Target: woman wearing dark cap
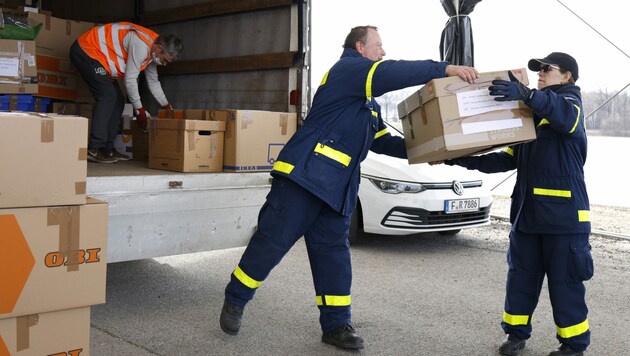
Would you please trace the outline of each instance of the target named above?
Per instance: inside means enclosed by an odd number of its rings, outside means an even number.
[[[587,154],[587,142],[580,88],[574,84],[578,77],[578,65],[574,58],[565,53],[554,52],[541,59],[531,59],[528,64],[529,69],[538,72],[538,90],[528,88],[510,74],[511,81],[495,80],[489,89],[496,101],[523,100],[534,112],[537,140],[508,147],[502,151],[474,157],[464,157],[446,160],[445,164],[460,166],[489,173],[517,170],[517,179],[512,195],[510,219],[512,225],[507,255],[508,269],[502,328],[508,336],[498,350],[503,355],[519,355],[532,331],[531,319],[538,301],[545,275],[547,276],[549,293],[560,347],[549,355],[583,355],[590,341],[590,330],[588,321],[584,282],[593,276],[593,265],[589,235],[591,229],[588,198],[583,169]]]

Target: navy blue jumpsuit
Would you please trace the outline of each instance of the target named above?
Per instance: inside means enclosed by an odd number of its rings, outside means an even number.
[[[373,98],[390,91],[423,84],[435,78],[444,77],[447,63],[430,61],[373,61],[362,56],[353,49],[345,49],[340,59],[325,75],[314,97],[312,108],[300,129],[295,133],[281,152],[271,174],[274,178],[270,192],[259,214],[257,230],[250,241],[226,288],[226,300],[233,304],[244,306],[273,269],[300,237],[304,236],[310,263],[322,331],[327,334],[344,325],[351,323],[351,260],[348,238],[350,218],[356,205],[360,178],[360,162],[364,160],[369,150],[379,153],[401,158],[407,157],[403,138],[389,135],[382,120],[379,106]],[[289,304],[281,294],[276,299]]]
[[[475,157],[463,157],[444,162],[488,173],[501,172],[517,169],[517,179],[511,198],[510,220],[512,224],[509,248],[507,254],[508,270],[503,320],[501,324],[506,333],[511,333],[522,339],[529,339],[532,329],[531,320],[540,295],[543,280],[546,273],[558,340],[578,351],[584,351],[590,342],[590,331],[587,316],[584,281],[590,279],[594,273],[589,236],[591,227],[589,205],[583,170],[587,154],[587,139],[579,87],[572,84],[550,86],[534,93],[532,98],[524,103],[533,109],[537,137],[534,141],[509,147],[502,151]]]

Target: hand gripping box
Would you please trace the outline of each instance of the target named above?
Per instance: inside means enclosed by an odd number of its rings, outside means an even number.
[[[99,304],[105,302],[108,211],[107,203],[90,198],[85,205],[0,209],[0,320],[7,318]]]
[[[87,144],[88,120],[82,117],[61,115],[13,112],[0,112],[0,208],[86,204]]]
[[[532,111],[521,101],[496,102],[487,89],[495,79],[509,80],[508,71],[484,72],[472,85],[457,77],[449,77],[432,80],[399,104],[398,111],[402,122],[409,163],[421,163],[447,159],[486,152],[515,143],[530,141],[536,138]],[[526,69],[518,69],[511,72],[523,83],[528,84]]]
[[[223,150],[225,126],[225,122],[215,121],[191,120],[155,119],[149,121],[149,168],[183,172],[221,172],[223,163]]]

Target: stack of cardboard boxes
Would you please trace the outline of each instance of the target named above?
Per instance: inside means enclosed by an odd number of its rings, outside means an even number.
[[[186,172],[247,172],[270,171],[280,151],[297,130],[297,117],[295,113],[276,112],[249,110],[159,110],[157,119],[150,122],[149,168],[172,170]]]
[[[64,114],[74,115],[88,113],[86,109],[69,110],[70,108],[54,106],[50,109],[47,105],[53,101],[72,104],[90,107],[89,116],[82,115],[86,117],[91,117],[91,107],[93,99],[86,85],[74,67],[70,64],[69,53],[70,47],[79,36],[94,26],[94,23],[74,21],[56,18],[47,13],[41,13],[19,9],[2,9],[3,13],[16,19],[32,27],[42,25],[34,40],[0,39],[0,58],[3,64],[0,74],[0,94],[10,94],[12,102],[20,102],[32,97],[30,106],[13,106],[0,104],[0,111],[16,110],[45,112],[58,110],[62,110]]]
[[[83,117],[29,113],[0,113],[0,159],[2,170],[0,177],[0,355],[71,355],[89,354],[90,338],[90,305],[105,303],[108,208],[106,203],[86,198],[87,152],[86,142],[87,120]]]

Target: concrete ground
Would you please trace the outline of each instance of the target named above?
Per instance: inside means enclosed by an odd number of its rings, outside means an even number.
[[[242,248],[112,264],[108,265],[107,303],[92,307],[91,355],[342,355],[350,353],[322,343],[310,271],[304,243],[301,239],[265,282],[245,311],[243,324],[239,336],[229,336],[220,330],[218,322],[225,286],[242,253]],[[509,224],[495,220],[491,226],[466,230],[454,237],[430,234],[402,237],[371,236],[352,248],[354,279],[352,295],[353,321],[359,334],[365,339],[365,349],[354,354],[369,355],[498,355],[497,348],[504,336],[499,324],[502,314],[506,269],[505,254]],[[592,340],[588,355],[627,355],[629,349],[630,301],[630,242],[592,236],[596,270],[594,278],[586,284]],[[521,356],[546,355],[557,346],[547,291],[545,287],[533,321],[534,332]]]

